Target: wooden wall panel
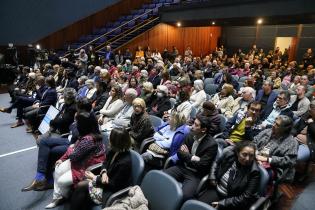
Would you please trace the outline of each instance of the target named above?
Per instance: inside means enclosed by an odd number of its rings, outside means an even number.
[[[218,40],[221,35],[221,27],[216,26],[202,27],[177,27],[162,23],[156,26],[133,40],[129,43],[120,49],[124,50],[128,47],[134,54],[136,49],[139,45],[145,48],[150,45],[151,50],[157,48],[161,53],[165,47],[170,51],[172,50],[172,46],[176,46],[180,54],[183,54],[186,48],[190,46],[192,50],[194,55],[198,56],[202,55],[203,56],[213,51],[217,45]]]
[[[149,0],[123,0],[119,2],[98,12],[93,15],[89,16],[70,25],[40,40],[35,43],[40,43],[43,48],[51,49],[57,49],[62,47],[66,43],[73,42],[79,39],[80,36],[85,35],[92,33],[93,29],[98,28],[104,26],[107,22],[113,21],[117,19],[122,15],[129,14],[131,10],[141,7],[145,3],[152,2]]]

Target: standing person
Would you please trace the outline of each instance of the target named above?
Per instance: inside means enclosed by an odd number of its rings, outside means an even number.
[[[165,170],[166,173],[173,177],[178,181],[183,182],[182,188],[183,192],[183,196],[184,200],[186,200],[193,197],[195,191],[202,177],[206,175],[212,163],[215,159],[217,152],[218,145],[214,140],[209,134],[209,130],[208,128],[210,123],[208,118],[201,116],[197,116],[192,127],[191,132],[184,141],[177,153],[179,161],[178,161],[177,165],[171,167]]]
[[[127,130],[119,128],[114,128],[111,132],[109,142],[110,140],[110,148],[106,155],[106,159],[103,163],[102,168],[100,175],[94,175],[91,171],[86,171],[85,174],[86,180],[80,182],[74,192],[71,201],[71,209],[75,210],[79,209],[83,210],[90,209],[92,203],[101,204],[104,208],[107,200],[112,194],[131,185],[132,183],[131,176],[132,178],[132,167],[131,156],[130,152],[131,142],[130,137]]]
[[[54,184],[53,201],[44,208],[48,209],[53,208],[60,204],[63,200],[69,196],[69,192],[73,184],[75,185],[81,181],[84,177],[84,172],[88,167],[101,162],[105,160],[105,148],[102,142],[102,137],[98,128],[95,124],[93,119],[90,116],[91,114],[87,112],[82,112],[77,114],[76,119],[78,132],[81,137],[74,145],[69,147],[67,151],[56,163],[55,169]]]
[[[206,191],[198,196],[198,200],[207,203],[217,209],[241,210],[245,209],[249,209],[250,205],[253,204],[257,196],[258,187],[260,180],[260,174],[258,165],[255,159],[256,145],[249,141],[244,141],[236,144],[234,147],[230,147],[224,151],[221,158],[218,160],[213,170],[210,171],[209,178],[209,184]]]

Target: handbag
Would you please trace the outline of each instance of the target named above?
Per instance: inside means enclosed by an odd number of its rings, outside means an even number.
[[[169,154],[168,153],[168,150],[164,149],[154,142],[155,143],[151,143],[149,146],[148,150],[149,150],[158,154],[165,155]]]

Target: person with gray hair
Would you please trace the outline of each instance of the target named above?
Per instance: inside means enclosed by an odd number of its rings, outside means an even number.
[[[81,76],[78,80],[79,85],[78,89],[77,98],[81,98],[85,97],[88,90],[88,88],[85,82],[89,79],[88,78],[87,76]]]
[[[242,89],[241,96],[235,99],[232,105],[231,111],[230,113],[226,113],[226,117],[228,118],[232,118],[235,113],[239,110],[243,110],[245,112],[247,111],[248,105],[250,102],[254,101],[256,93],[255,93],[256,91],[251,87],[245,87],[243,88]]]
[[[268,80],[265,80],[263,83],[262,89],[259,90],[256,96],[256,98],[255,100],[260,102],[262,106],[262,112],[264,112],[266,107],[271,106],[272,106],[275,101],[276,101],[277,97],[278,94],[273,90],[273,82]]]
[[[293,126],[293,122],[291,118],[285,115],[278,115],[275,120],[273,124],[272,128],[264,130],[254,137],[253,141],[257,147],[257,151],[256,158],[258,162],[264,166],[270,166],[271,168],[266,170],[271,170],[275,171],[276,180],[281,181],[292,181],[294,177],[295,171],[294,165],[295,165],[297,159],[298,149],[298,143],[291,134],[291,131]]]
[[[198,110],[202,108],[202,103],[206,101],[206,94],[204,90],[204,84],[202,80],[198,79],[194,81],[194,89],[190,97],[190,101],[192,102],[192,106],[196,108]]]
[[[294,119],[296,119],[300,117],[308,111],[310,103],[310,101],[305,95],[306,91],[306,87],[303,85],[298,85],[296,89],[296,95],[292,95],[290,101],[291,106],[291,110],[292,110],[294,115]]]
[[[278,95],[276,100],[273,105],[274,106],[268,106],[265,111],[264,115],[261,116],[261,120],[263,120],[261,124],[261,125],[258,126],[262,129],[270,127],[274,124],[276,118],[280,115],[286,115],[293,119],[293,113],[290,107],[289,100],[290,102],[290,95],[288,91],[281,91]]]

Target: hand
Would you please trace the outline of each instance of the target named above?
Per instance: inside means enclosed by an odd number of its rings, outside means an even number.
[[[90,180],[93,180],[96,176],[90,171],[85,171],[85,177]]]
[[[39,108],[39,103],[35,103],[37,104],[33,104],[32,107],[35,108]]]
[[[107,173],[103,173],[101,178],[101,182],[104,184],[107,184],[109,180],[107,179],[109,179],[107,175]]]
[[[214,186],[214,188],[217,184],[218,183],[214,180],[209,180],[209,182],[210,186]]]
[[[230,145],[235,145],[235,143],[230,139],[226,139],[225,141]]]
[[[245,126],[247,127],[251,127],[253,124],[253,118],[251,117],[247,117],[245,120]]]
[[[60,160],[57,160],[55,164],[55,167],[57,167],[64,161]]]
[[[180,151],[184,152],[189,153],[189,151],[188,147],[184,144],[180,147]]]
[[[268,160],[268,158],[264,156],[258,155],[256,155],[256,160],[262,162],[267,162]]]
[[[98,118],[98,122],[101,126],[103,123],[103,116],[100,116],[99,120]]]
[[[215,208],[219,207],[218,206],[218,202],[212,202],[211,205]]]

